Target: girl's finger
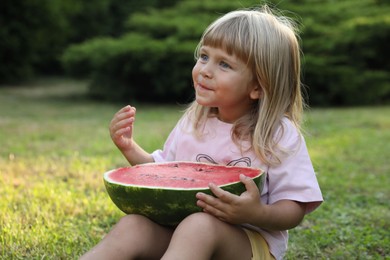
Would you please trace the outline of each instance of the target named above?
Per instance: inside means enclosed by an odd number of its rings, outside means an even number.
[[[131,105],[127,105],[125,106],[118,111],[117,113],[125,112],[126,111],[135,110],[135,107],[129,106]]]
[[[110,123],[109,127],[111,131],[115,131],[120,128],[124,127],[127,123],[130,126],[135,120],[135,108],[134,111],[124,111],[116,113]]]
[[[135,117],[136,111],[137,110],[133,107],[128,106],[124,108],[123,108],[114,115],[114,119],[119,120],[121,120],[125,118],[131,117]]]
[[[118,130],[114,133],[114,137],[117,138],[121,138],[119,137],[131,135],[131,128],[129,127],[124,127],[126,128],[122,128]]]
[[[118,131],[125,128],[132,128],[133,126],[134,118],[127,118],[117,122],[113,122],[110,126],[110,131],[111,135],[116,134],[114,135],[118,135]]]
[[[249,194],[256,194],[256,196],[259,192],[259,190],[256,184],[252,179],[248,177],[243,174],[240,174],[240,181],[244,184],[246,189]]]
[[[229,203],[233,202],[236,198],[236,195],[233,194],[229,192],[224,190],[213,183],[211,183],[210,182],[209,187],[213,194],[223,202],[225,203]]]
[[[197,202],[197,206],[201,207],[203,211],[207,213],[215,216],[216,217],[221,218],[225,216],[224,212],[217,207],[213,206],[213,204],[209,204],[202,200],[198,200]]]
[[[197,198],[199,203],[197,203],[198,205],[199,206],[205,209],[205,208],[212,207],[218,207],[218,203],[219,205],[220,203],[219,199],[207,194],[201,192],[196,194],[196,198]]]

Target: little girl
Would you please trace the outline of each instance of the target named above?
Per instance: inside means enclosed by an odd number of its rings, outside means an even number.
[[[225,260],[266,259],[282,259],[287,249],[288,235],[287,230],[296,227],[307,213],[311,212],[322,203],[322,195],[308,153],[305,142],[300,132],[300,122],[303,109],[300,78],[300,49],[293,25],[287,18],[274,15],[266,6],[259,10],[246,10],[230,12],[217,20],[206,29],[195,52],[197,61],[192,72],[196,97],[167,139],[163,149],[150,154],[144,150],[133,140],[132,133],[136,111],[135,107],[127,106],[116,113],[110,124],[110,133],[113,141],[131,165],[153,162],[174,161],[194,161],[262,168],[266,174],[266,182],[260,195],[256,185],[251,179],[241,176],[247,191],[237,196],[223,190],[212,183],[209,185],[215,197],[202,193],[197,194],[197,205],[204,211],[190,215],[174,228],[159,225],[141,215],[128,215],[123,217],[105,237],[102,241],[83,257],[93,259],[221,259]]]

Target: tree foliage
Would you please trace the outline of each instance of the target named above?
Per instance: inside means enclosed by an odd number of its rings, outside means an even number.
[[[23,79],[36,72],[43,73],[65,70],[71,75],[91,78],[91,94],[97,98],[110,100],[187,101],[192,98],[191,77],[191,70],[194,64],[193,52],[203,31],[209,23],[222,14],[238,8],[258,6],[260,1],[250,0],[182,0],[159,1],[155,0],[97,0],[92,2],[87,0],[5,0],[0,2],[0,38],[0,56],[4,62],[0,65],[0,82]],[[390,67],[387,44],[390,40],[390,5],[387,0],[346,0],[342,1],[324,0],[292,0],[288,1],[268,0],[268,4],[282,10],[289,10],[282,13],[291,17],[299,23],[303,54],[303,82],[308,87],[309,104],[314,105],[352,105],[390,103]]]
[[[0,79],[2,82],[12,80],[16,80],[33,74],[35,66],[39,66],[44,64],[49,65],[51,57],[55,56],[62,45],[66,36],[66,22],[62,13],[62,8],[50,1],[42,0],[5,0],[0,2],[0,40],[0,55],[1,59],[0,70]],[[63,32],[56,35],[52,32]]]
[[[309,88],[311,103],[319,105],[350,105],[375,104],[389,102],[390,96],[390,61],[386,58],[388,51],[387,44],[390,40],[390,5],[384,1],[365,0],[357,1],[350,0],[340,1],[333,1],[329,0],[297,7],[292,4],[288,8],[298,13],[303,19],[302,38],[304,58],[304,80]]]
[[[97,36],[108,36],[115,37],[122,34],[125,28],[124,22],[131,13],[141,11],[153,6],[161,8],[174,4],[176,0],[161,1],[155,0],[96,0],[92,1],[84,0],[3,0],[0,3],[0,55],[2,63],[0,65],[0,83],[23,80],[37,73],[46,73],[61,72],[61,67],[59,60],[64,50],[69,44],[82,42]]]
[[[88,75],[92,77],[91,94],[106,99],[169,101],[167,100],[189,100],[192,94],[191,81],[191,70],[194,63],[193,52],[202,32],[209,23],[223,13],[242,7],[242,2],[225,0],[213,1],[193,1],[187,0],[164,10],[150,9],[146,12],[135,13],[129,17],[126,23],[127,33],[116,39],[97,39],[69,48],[63,57],[63,63],[73,75]],[[390,7],[385,1],[362,0],[324,1],[295,0],[282,2],[276,1],[268,3],[282,10],[290,10],[284,14],[300,22],[303,54],[303,81],[309,92],[309,103],[315,105],[352,105],[384,103],[389,101],[390,89],[389,63],[384,54],[387,50],[386,44],[390,39],[390,20],[388,15]],[[258,3],[249,1],[244,5],[248,8]]]

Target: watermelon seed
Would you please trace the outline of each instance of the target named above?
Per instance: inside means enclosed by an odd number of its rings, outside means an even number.
[[[195,182],[195,179],[191,178],[184,177],[180,177],[175,176],[171,178],[173,179],[171,180],[179,180],[188,181]]]

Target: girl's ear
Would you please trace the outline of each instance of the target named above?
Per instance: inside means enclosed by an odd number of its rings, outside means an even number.
[[[261,98],[262,94],[262,90],[260,86],[256,84],[256,86],[255,84],[249,94],[250,98],[254,100],[259,99]]]

